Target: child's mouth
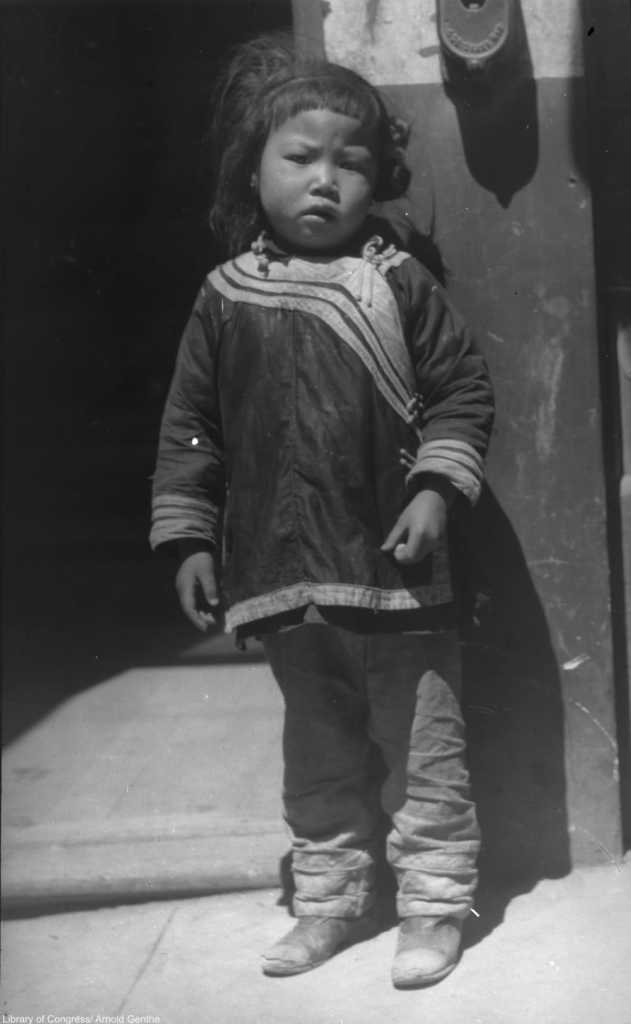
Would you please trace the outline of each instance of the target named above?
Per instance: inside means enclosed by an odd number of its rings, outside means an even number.
[[[303,212],[302,216],[304,219],[313,220],[320,222],[329,222],[335,219],[336,213],[331,207],[319,206],[315,206],[309,208]]]

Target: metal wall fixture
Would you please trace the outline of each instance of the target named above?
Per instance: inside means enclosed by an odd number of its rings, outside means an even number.
[[[480,0],[476,2],[469,0],[437,0],[437,16],[439,35],[444,54],[448,58],[461,62],[471,71],[484,69],[487,63],[494,60],[504,49],[509,39],[511,30],[512,12],[514,0]]]

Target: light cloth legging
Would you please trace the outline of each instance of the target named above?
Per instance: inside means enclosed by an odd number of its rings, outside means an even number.
[[[380,800],[393,825],[387,839],[387,856],[397,879],[397,908],[400,916],[465,916],[471,906],[477,880],[476,861],[479,848],[479,831],[465,761],[464,729],[459,703],[459,652],[455,634],[381,633],[365,635],[327,624],[308,623],[265,637],[264,646],[285,701],[284,750],[284,804],[286,820],[292,834],[292,868],[295,885],[294,910],[296,914],[357,918],[374,903],[375,839]],[[380,795],[371,784],[369,771],[371,742],[379,747],[388,773]]]

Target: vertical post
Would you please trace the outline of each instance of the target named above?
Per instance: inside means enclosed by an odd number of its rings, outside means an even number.
[[[631,9],[625,0],[613,0],[606,4],[584,0],[586,72],[590,105],[596,250],[601,319],[604,409],[610,516],[609,522],[613,600],[614,651],[617,681],[617,718],[621,763],[622,794],[627,845],[631,844],[631,779],[629,666],[631,662],[631,246],[628,241],[631,219]],[[622,550],[624,558],[614,557]]]

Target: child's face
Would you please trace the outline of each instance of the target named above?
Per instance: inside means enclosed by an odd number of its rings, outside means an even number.
[[[295,249],[316,252],[335,250],[353,236],[366,217],[372,200],[377,174],[374,134],[357,119],[325,109],[315,109],[298,113],[270,132],[262,153],[257,179],[259,198],[268,222],[275,234]]]

